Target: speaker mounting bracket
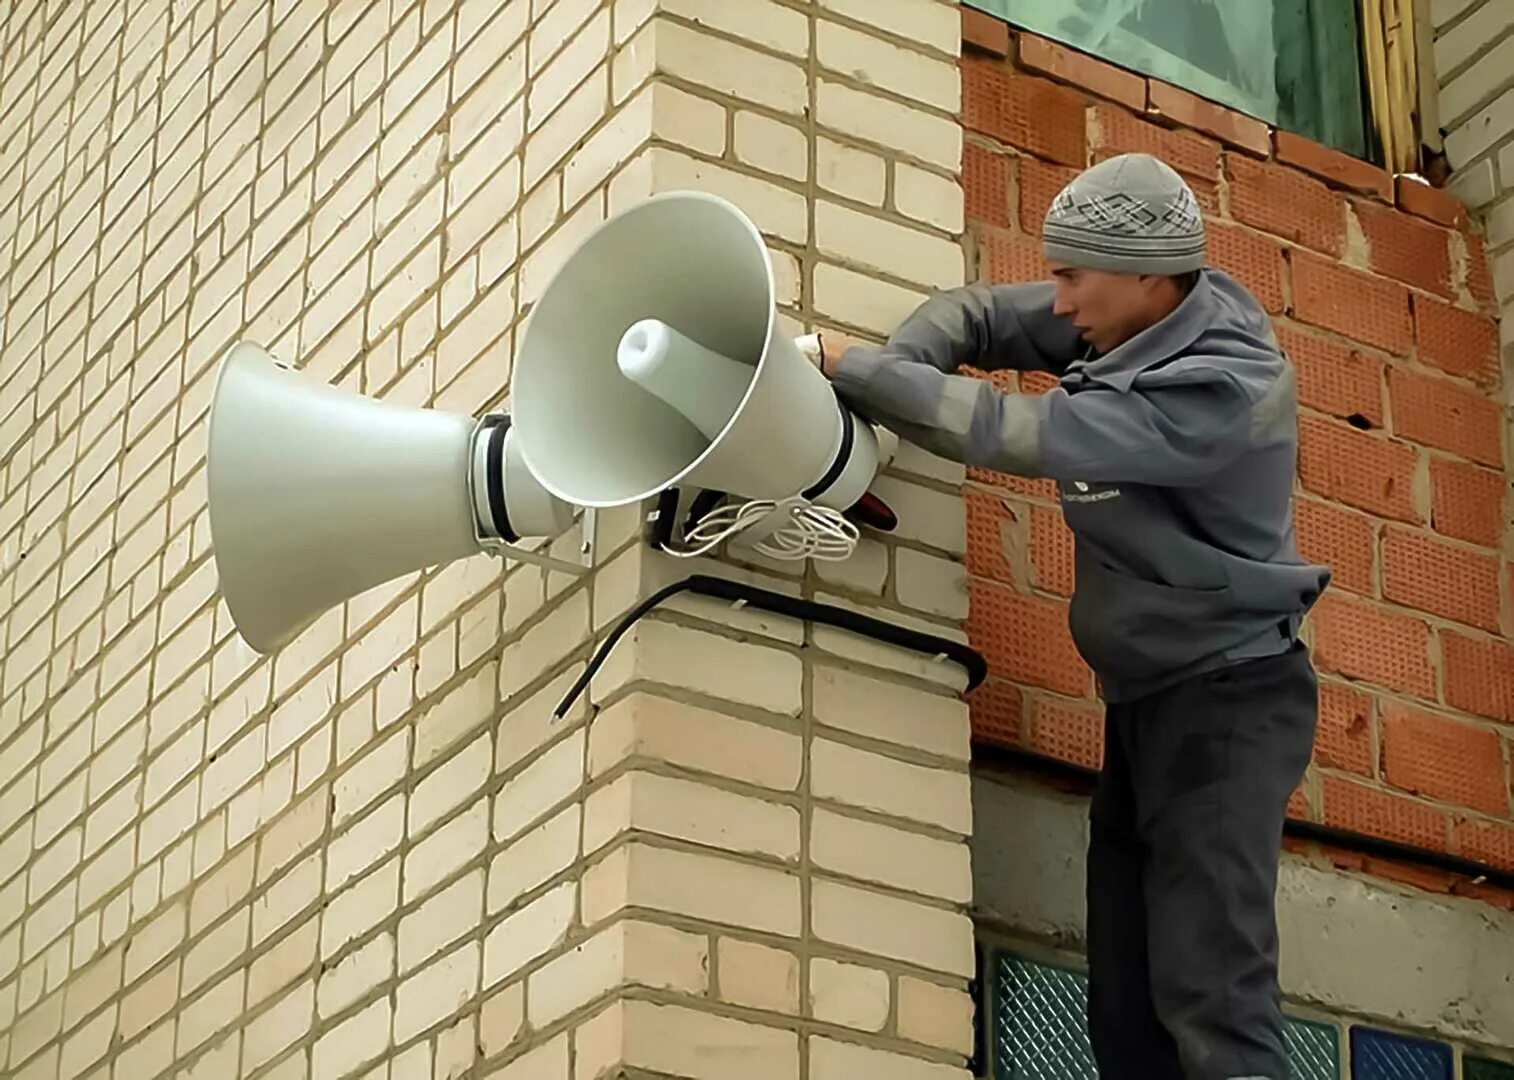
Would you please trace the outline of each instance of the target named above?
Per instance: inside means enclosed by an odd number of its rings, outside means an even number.
[[[483,552],[489,555],[539,566],[549,569],[578,576],[588,573],[592,566],[591,552],[585,552],[584,562],[577,563],[557,558],[537,551],[533,551],[492,539],[484,539],[481,544]]]

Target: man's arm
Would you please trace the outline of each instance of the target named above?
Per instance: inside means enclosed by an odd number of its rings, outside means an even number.
[[[967,464],[1025,476],[1180,486],[1200,482],[1233,460],[1250,441],[1250,404],[1239,384],[1218,369],[1197,369],[1182,381],[1152,389],[1123,392],[1096,386],[1071,395],[1059,388],[1042,395],[1006,394],[984,380],[946,374],[928,365],[890,361],[879,349],[853,345],[835,366],[833,381],[842,398],[875,421],[933,453]]]
[[[1052,313],[1054,289],[1053,283],[993,285],[979,283],[936,293],[906,318],[878,351],[887,361],[923,364],[945,373],[954,372],[965,363],[981,370],[1039,370],[1060,374],[1087,350],[1075,325]]]

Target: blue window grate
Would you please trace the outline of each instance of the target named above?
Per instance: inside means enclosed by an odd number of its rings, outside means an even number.
[[[1351,1032],[1352,1080],[1452,1080],[1453,1074],[1451,1047],[1444,1044],[1365,1027],[1353,1027]]]

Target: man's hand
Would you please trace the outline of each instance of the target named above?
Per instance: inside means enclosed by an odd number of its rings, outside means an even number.
[[[844,354],[855,342],[834,331],[825,331],[820,334],[821,348],[821,369],[828,379],[835,375],[835,368]]]

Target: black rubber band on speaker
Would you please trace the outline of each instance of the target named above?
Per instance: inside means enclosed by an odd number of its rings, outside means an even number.
[[[517,543],[520,537],[512,530],[506,503],[504,481],[504,441],[511,424],[508,416],[501,416],[489,431],[486,464],[486,489],[491,515],[496,533],[507,543]]]
[[[842,419],[842,433],[841,444],[836,456],[827,470],[813,486],[802,493],[804,498],[813,501],[831,487],[841,476],[850,460],[855,441],[854,418],[838,398],[836,403]]]

